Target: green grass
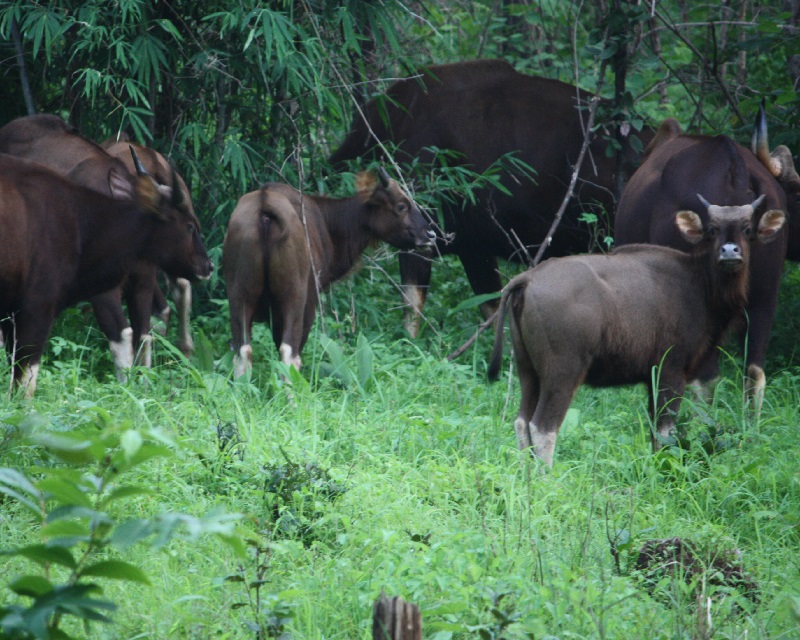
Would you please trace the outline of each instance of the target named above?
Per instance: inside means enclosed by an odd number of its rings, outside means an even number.
[[[156,367],[117,384],[100,336],[81,310],[63,315],[41,372],[35,401],[0,398],[0,467],[13,467],[35,477],[56,463],[12,424],[27,416],[32,432],[88,430],[98,410],[106,411],[114,422],[157,431],[176,443],[174,456],[153,459],[131,470],[131,482],[149,487],[153,494],[127,499],[111,509],[117,520],[174,511],[200,517],[216,510],[242,514],[238,532],[251,543],[242,558],[216,537],[178,538],[158,550],[142,543],[123,551],[103,550],[99,556],[123,559],[147,572],[150,586],[102,579],[103,596],[119,605],[111,625],[93,624],[88,632],[65,624],[77,638],[238,638],[349,639],[370,637],[372,603],[382,590],[420,605],[426,638],[530,638],[687,639],[712,637],[698,620],[697,593],[710,597],[713,638],[800,638],[800,472],[797,439],[800,381],[795,336],[780,328],[772,345],[767,396],[761,420],[755,424],[741,408],[741,362],[737,355],[725,360],[725,376],[712,405],[681,409],[689,450],[650,453],[645,388],[581,389],[557,444],[554,468],[549,473],[516,449],[513,425],[519,394],[516,378],[489,385],[484,378],[491,338],[487,335],[455,363],[445,357],[475,330],[477,310],[448,311],[467,295],[458,266],[437,264],[428,312],[432,325],[416,343],[405,339],[395,295],[385,276],[369,264],[326,299],[325,331],[342,350],[338,371],[328,362],[317,325],[304,354],[305,369],[288,396],[267,331],[257,331],[252,381],[231,382],[225,313],[210,313],[195,322],[207,337],[206,352],[187,366],[162,343],[156,347]],[[632,566],[644,541],[672,537],[692,540],[708,558],[716,553],[738,549],[745,572],[758,584],[761,599],[756,604],[735,590],[686,584],[667,575],[651,592]],[[39,526],[8,497],[0,499],[0,548],[13,549],[39,540]],[[15,600],[6,586],[13,577],[38,568],[18,558],[0,556],[1,602]],[[779,322],[796,306],[794,287],[786,287]],[[372,353],[371,374],[359,382],[359,360]],[[617,541],[621,572],[617,570],[609,539]],[[379,265],[396,278],[392,260]],[[710,432],[718,440],[716,451],[706,444]]]

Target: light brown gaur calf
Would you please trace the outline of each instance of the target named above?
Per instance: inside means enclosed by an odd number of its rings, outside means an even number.
[[[346,275],[356,263],[369,244],[382,240],[400,249],[427,249],[433,245],[434,235],[429,224],[407,193],[380,168],[378,175],[364,171],[357,176],[357,195],[339,199],[303,193],[286,184],[268,183],[240,199],[230,219],[224,241],[222,265],[227,285],[234,356],[234,377],[240,377],[252,368],[251,328],[254,321],[269,322],[282,362],[300,368],[302,351],[315,317],[318,293]]]
[[[501,298],[495,342],[488,377],[497,379],[502,358],[504,317],[510,305],[510,325],[516,365],[521,387],[521,405],[514,425],[520,449],[532,448],[533,453],[551,467],[557,434],[579,385],[610,386],[658,381],[650,396],[655,429],[651,435],[654,451],[675,431],[674,418],[687,382],[693,379],[708,353],[719,346],[730,326],[740,319],[747,300],[750,241],[770,242],[785,223],[785,212],[774,209],[757,214],[763,195],[747,206],[713,206],[698,195],[708,211],[707,224],[693,211],[679,211],[674,220],[682,236],[694,247],[690,254],[666,247],[639,244],[622,247],[607,255],[584,255],[550,259],[509,281]]]

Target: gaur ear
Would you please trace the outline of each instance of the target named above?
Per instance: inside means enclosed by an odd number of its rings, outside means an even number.
[[[675,222],[677,227],[683,238],[692,244],[696,244],[702,240],[704,233],[702,222],[699,216],[694,211],[679,211],[675,217]]]
[[[360,171],[356,177],[356,188],[358,192],[369,191],[371,194],[377,186],[378,180],[375,174],[370,171]]]
[[[761,218],[759,222],[757,234],[758,241],[762,243],[767,243],[773,241],[786,221],[786,217],[783,211],[779,210],[768,210]]]
[[[160,219],[166,220],[167,218],[161,208],[162,199],[162,195],[159,190],[159,186],[153,179],[148,176],[141,176],[137,178],[136,187],[136,199],[142,207],[151,212],[156,214]]]
[[[108,175],[108,183],[111,195],[114,199],[128,200],[132,200],[136,199],[136,193],[130,179],[114,168],[110,168]]]

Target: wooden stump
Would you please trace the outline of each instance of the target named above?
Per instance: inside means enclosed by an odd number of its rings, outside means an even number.
[[[418,607],[405,601],[398,596],[391,598],[382,593],[380,597],[376,600],[373,609],[373,640],[422,640],[422,632],[421,615]]]

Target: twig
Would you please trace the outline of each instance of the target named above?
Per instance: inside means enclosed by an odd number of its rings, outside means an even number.
[[[481,333],[494,323],[498,313],[497,309],[492,315],[481,324],[471,338],[466,341],[463,345],[447,356],[447,360],[451,361],[464,353],[475,341]]]

